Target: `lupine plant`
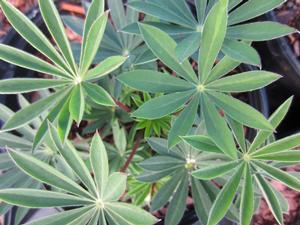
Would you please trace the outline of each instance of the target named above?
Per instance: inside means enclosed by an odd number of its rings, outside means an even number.
[[[292,97],[287,100],[268,118],[250,105],[242,101],[237,94],[256,91],[280,79],[280,75],[259,69],[245,72],[239,64],[244,63],[261,67],[261,60],[257,51],[251,46],[252,42],[270,40],[295,32],[293,28],[273,22],[251,20],[282,4],[283,0],[260,1],[256,0],[130,0],[125,3],[120,0],[101,0],[83,1],[86,12],[85,18],[60,14],[52,0],[38,0],[40,11],[50,35],[46,35],[22,13],[5,0],[0,0],[1,9],[12,26],[39,54],[30,53],[0,43],[0,60],[41,73],[41,78],[25,78],[19,73],[16,78],[0,81],[0,94],[18,94],[20,110],[14,113],[4,105],[0,105],[0,118],[4,123],[0,135],[1,154],[0,159],[0,213],[4,215],[14,206],[18,210],[14,219],[15,224],[44,225],[153,225],[161,218],[166,225],[179,224],[186,210],[193,208],[202,225],[216,225],[224,219],[243,225],[249,225],[263,198],[266,202],[279,225],[284,225],[283,214],[288,211],[287,202],[281,193],[272,186],[272,180],[278,181],[295,190],[300,191],[299,172],[289,172],[288,168],[300,163],[300,154],[295,148],[300,145],[300,135],[296,134],[276,140],[274,133],[288,112],[292,102]],[[56,207],[62,212],[32,221],[25,221],[29,208],[44,208]],[[82,42],[69,43],[66,27],[82,36]],[[26,100],[28,92],[39,96],[38,101]],[[251,128],[256,134],[253,139],[247,135]]]

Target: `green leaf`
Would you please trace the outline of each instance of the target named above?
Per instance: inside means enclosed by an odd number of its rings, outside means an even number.
[[[193,196],[195,210],[198,217],[201,222],[201,224],[207,224],[209,212],[211,205],[211,200],[207,190],[206,189],[198,179],[192,178],[191,180],[192,198]]]
[[[105,217],[104,210],[102,210],[100,211],[99,220],[99,224],[103,225],[107,225],[106,218]]]
[[[208,100],[207,96],[203,96],[201,100],[201,105],[204,118],[206,122],[206,128],[209,135],[213,140],[218,147],[227,155],[234,159],[238,158],[237,157],[237,152],[234,140],[232,135],[225,121],[220,115],[216,109],[215,106],[210,103],[209,102],[209,98]],[[219,135],[221,132],[222,136]]]
[[[210,137],[202,135],[194,135],[192,136],[186,136],[182,137],[183,139],[183,140],[196,149],[201,151],[218,153],[222,153],[222,149],[221,151],[216,144],[212,141]]]
[[[70,100],[69,105],[69,110],[71,117],[72,118],[79,124],[81,121],[84,113],[85,107],[85,100],[84,91],[81,84],[79,84],[75,86],[72,91]]]
[[[136,11],[143,12],[143,13],[151,15],[165,21],[171,22],[177,24],[179,24],[185,27],[193,27],[193,22],[191,25],[191,22],[184,17],[180,15],[179,16],[178,10],[174,11],[173,10],[169,8],[163,7],[163,5],[150,2],[132,1],[127,5],[131,8],[135,9]],[[167,3],[171,4],[171,1]]]
[[[147,141],[150,147],[156,152],[161,155],[170,156],[172,156],[181,159],[185,159],[185,158],[181,156],[181,155],[174,151],[170,151],[170,150],[167,145],[167,140],[165,139],[153,137],[147,139]]]
[[[225,39],[225,40],[222,47],[222,52],[226,55],[239,62],[240,62],[256,66],[261,67],[261,61],[260,57],[258,53],[254,48],[243,42],[242,42],[235,40],[229,39]]]
[[[280,225],[283,225],[283,219],[282,212],[281,208],[280,203],[271,187],[270,186],[264,179],[261,175],[257,174],[256,173],[255,177],[258,184],[271,211],[277,221]]]
[[[57,149],[62,156],[75,173],[79,178],[96,197],[97,195],[97,189],[89,171],[84,162],[75,148],[67,141],[63,146],[58,135],[57,131],[53,125],[49,123],[50,138],[51,138]]]
[[[285,184],[289,187],[297,191],[300,191],[300,180],[297,178],[289,174],[288,173],[274,167],[268,165],[268,164],[261,162],[257,161],[253,162],[262,169],[268,174],[275,179]]]
[[[227,116],[226,118],[229,125],[235,137],[235,138],[239,145],[241,149],[245,152],[246,152],[246,146],[245,133],[244,126],[240,123]]]
[[[186,91],[197,87],[182,79],[173,76],[168,74],[149,70],[135,70],[127,72],[121,74],[117,79],[128,86],[135,89],[142,91],[154,93],[170,93],[175,92]]]
[[[65,142],[67,138],[73,122],[69,111],[70,97],[65,103],[58,116],[57,125],[57,131],[61,141],[64,143]],[[50,120],[49,122],[51,122]]]
[[[122,173],[114,173],[110,175],[106,186],[104,190],[102,195],[104,201],[118,201],[119,199],[124,193],[126,189],[126,187],[127,175]]]
[[[11,157],[20,169],[25,172],[30,176],[40,181],[72,193],[76,195],[82,196],[86,198],[91,198],[88,192],[87,192],[76,183],[72,180],[54,168],[43,162],[29,155],[16,151],[10,150],[9,153]]]
[[[189,131],[191,129],[196,117],[199,103],[199,96],[195,96],[175,120],[169,132],[168,139],[168,147],[171,148],[178,144],[181,141],[180,136],[186,135]]]
[[[39,208],[57,207],[72,206],[79,206],[85,204],[93,204],[93,201],[80,197],[78,197],[62,193],[51,191],[40,190],[32,189],[25,189],[19,188],[15,189],[11,188],[12,189],[4,189],[0,190],[0,199],[3,201],[13,205],[17,205],[22,207]]]
[[[89,206],[87,207],[83,207],[76,209],[65,211],[52,215],[44,217],[40,219],[35,220],[31,222],[26,223],[26,225],[42,225],[40,224],[47,225],[68,224],[77,218],[81,215],[87,212],[93,208]]]
[[[242,0],[229,0],[229,8],[228,6],[229,10],[230,10],[237,6],[238,5],[240,5],[238,4],[242,2]]]
[[[0,94],[14,94],[31,92],[39,90],[58,87],[66,85],[70,82],[66,81],[52,79],[48,79],[28,78],[12,78],[14,79],[1,80],[0,83]]]
[[[201,34],[200,32],[196,32],[189,35],[181,41],[178,44],[176,48],[176,55],[179,61],[180,62],[182,63],[197,51],[200,45],[201,38]]]
[[[13,47],[8,46],[3,44],[0,44],[0,59],[18,66],[36,71],[43,73],[54,75],[54,76],[62,78],[70,79],[71,77],[68,73],[63,70],[44,61],[37,57],[25,52]]]
[[[87,42],[89,34],[96,19],[104,13],[105,1],[103,0],[93,0],[88,10],[85,20],[83,32],[83,36],[82,49],[86,49]],[[81,61],[83,56],[84,52],[85,51],[81,50],[81,55],[80,57]]]
[[[206,81],[207,78],[213,66],[221,48],[226,34],[227,24],[227,16],[228,0],[224,0],[222,1],[218,1],[213,7],[210,11],[205,21],[202,35],[201,46],[199,54],[199,61],[198,65],[199,67],[198,72],[199,70],[199,76],[202,82]]]
[[[67,65],[66,67],[63,59],[56,50],[55,48],[45,36],[34,23],[17,9],[10,3],[7,1],[0,0],[0,4],[3,12],[10,23],[20,35],[34,47],[50,59],[57,65],[67,70]]]
[[[246,92],[256,90],[266,86],[282,77],[281,76],[277,74],[271,72],[263,71],[249,71],[251,72],[246,72],[235,75],[229,76],[215,81],[210,83],[206,86],[209,89],[215,90],[223,92],[227,92],[231,93],[238,92]]]
[[[298,134],[292,135],[274,142],[259,149],[255,152],[252,154],[255,156],[260,156],[262,155],[276,153],[292,149],[300,145],[300,133]]]
[[[300,162],[300,151],[294,150],[290,151],[286,151],[277,153],[272,153],[264,155],[262,155],[254,157],[252,158],[256,159],[270,161],[288,162],[296,162],[294,163]]]
[[[240,161],[232,161],[234,162],[222,163],[218,163],[217,165],[206,167],[205,168],[196,170],[192,172],[192,176],[198,179],[205,180],[211,180],[224,175],[235,169],[240,163]]]
[[[107,58],[95,67],[87,72],[87,74],[84,78],[84,80],[96,80],[112,72],[121,66],[127,59],[127,57],[119,56],[112,56]]]
[[[240,62],[238,62],[227,56],[224,56],[211,71],[205,83],[206,84],[216,80],[222,77],[230,72],[240,65]]]
[[[118,0],[111,0],[113,1],[109,1],[108,4],[110,10],[113,23],[117,30],[120,30],[126,25],[127,21],[125,20],[126,16],[124,6],[122,1]],[[128,39],[123,37],[126,37],[124,36],[121,37],[124,38],[124,44],[127,44]]]
[[[199,24],[203,24],[203,23],[205,19],[206,13],[206,9],[208,0],[196,0],[195,2],[197,17]]]
[[[156,171],[147,171],[141,174],[136,177],[137,180],[143,182],[152,183],[157,181],[161,179],[162,178],[174,173],[178,168],[182,169],[182,165],[178,165],[167,169]]]
[[[241,196],[240,215],[240,221],[241,225],[248,225],[252,222],[251,221],[254,211],[254,197],[253,182],[249,164],[246,164],[245,170],[244,173],[244,182]]]
[[[77,218],[70,222],[72,223],[69,224],[76,225],[80,225],[84,224],[86,225],[90,220],[92,216],[93,218],[93,214],[95,214],[96,210],[95,208],[94,210],[90,210],[85,213],[84,213]]]
[[[143,21],[143,24],[147,24],[155,27],[165,32],[170,35],[180,35],[184,34],[185,35],[190,34],[195,32],[195,29],[193,28],[189,28],[174,24],[170,24],[161,22],[149,21]],[[133,23],[129,25],[122,29],[122,32],[126,33],[139,35],[141,34],[138,23]]]
[[[185,163],[186,163],[185,160],[176,158],[175,157],[158,155],[159,156],[154,156],[141,162],[139,165],[144,169],[150,171],[157,171],[159,172],[166,169],[180,166],[184,167]]]
[[[246,24],[233,26],[228,28],[226,37],[232,39],[239,39],[253,41],[264,41],[278,38],[296,32],[296,30],[286,25],[281,24],[276,22],[256,22],[252,23],[248,23]]]
[[[65,101],[66,102],[67,100],[67,111],[69,114],[68,105],[68,96],[66,96],[58,102],[49,113],[42,123],[38,129],[34,138],[33,145],[32,147],[33,151],[37,149],[42,143],[47,133],[48,129],[48,122],[53,122],[58,116],[58,125],[59,123],[61,111],[64,111],[64,105],[66,105]],[[68,131],[64,132],[64,135],[67,135]],[[70,126],[67,130],[69,131]]]
[[[254,0],[249,0],[235,10],[229,14],[229,25],[235,24],[249,20],[261,15],[279,6],[286,1],[284,0],[270,0],[266,1]]]
[[[80,62],[80,74],[83,78],[84,77],[86,72],[87,72],[94,59],[97,52],[103,36],[106,26],[108,16],[107,13],[102,14],[104,15],[98,17],[93,23],[87,35],[88,36],[84,36],[83,43],[81,51],[82,51],[82,56]]]
[[[280,123],[285,117],[290,107],[293,100],[293,97],[291,97],[285,101],[270,117],[269,120],[272,126],[276,129]],[[254,140],[250,146],[248,152],[250,153],[256,150],[256,148],[257,148],[273,133],[267,131],[259,130]]]
[[[176,48],[177,44],[170,36],[163,31],[155,27],[149,25],[143,24],[139,24],[140,30],[144,40],[148,46],[157,57],[165,64],[177,73],[178,75],[187,80],[194,83],[197,83],[197,78],[193,69],[188,60],[186,60],[182,63],[180,63],[176,56]]]
[[[130,204],[122,203],[107,203],[107,208],[109,212],[113,212],[118,215],[122,218],[129,224],[149,225],[151,225],[157,222],[156,218],[149,213],[145,211],[140,208]],[[120,223],[118,224],[122,224],[124,223]]]
[[[7,131],[16,129],[25,125],[29,123],[35,119],[39,116],[45,111],[50,108],[57,102],[65,96],[68,92],[69,91],[64,90],[55,93],[51,95],[36,102],[35,102],[28,106],[20,110],[13,115],[4,125],[2,129],[2,131]]]
[[[84,28],[84,32],[86,34],[82,36],[88,35],[89,32],[94,22],[98,17],[104,13],[105,4],[104,0],[93,0],[88,10],[87,15],[85,21]]]
[[[170,94],[158,97],[146,102],[134,112],[132,114],[133,117],[143,118],[144,119],[156,119],[161,118],[176,111],[177,110],[181,107],[188,101],[195,91],[193,89],[192,91],[180,92]]]
[[[271,131],[273,128],[271,124],[269,122],[262,114],[252,107],[245,103],[230,96],[221,93],[213,92],[209,92],[209,97],[211,97],[216,104],[217,105],[221,108],[224,109],[225,113],[237,121],[248,126],[253,128],[257,128]]]
[[[88,96],[96,103],[100,105],[109,106],[115,106],[115,103],[111,96],[109,95],[107,91],[100,86],[98,85],[86,82],[83,82],[83,87]]]
[[[71,47],[66,34],[64,26],[60,17],[59,13],[56,8],[53,1],[49,0],[47,1],[43,0],[39,0],[39,7],[41,11],[42,16],[45,22],[47,27],[55,41],[57,45],[64,57],[70,68],[72,68],[73,73],[76,73],[77,69],[74,59]]]
[[[168,207],[166,216],[165,220],[165,224],[167,225],[171,225],[178,224],[182,218],[184,214],[186,207],[186,200],[188,196],[189,178],[190,177],[187,176],[183,177],[181,182],[178,187]]]
[[[99,134],[96,133],[93,138],[91,143],[90,150],[90,161],[94,174],[94,178],[97,186],[98,192],[99,193],[101,193],[101,196],[104,196],[105,188],[108,181],[109,171],[108,159],[106,150],[104,145],[99,135]]]
[[[184,171],[186,170],[178,169],[170,179],[157,191],[152,200],[151,205],[151,210],[152,212],[157,210],[164,206],[170,199],[172,196],[177,187],[181,181],[183,175],[187,172]]]
[[[244,164],[242,164],[232,176],[221,190],[217,196],[210,211],[208,222],[208,225],[216,225],[225,216],[231,205],[233,201],[240,182],[244,169]]]

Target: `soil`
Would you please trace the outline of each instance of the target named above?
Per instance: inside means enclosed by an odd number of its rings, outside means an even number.
[[[282,6],[275,10],[276,15],[279,22],[286,24],[297,29],[298,30],[300,30],[300,0],[288,0],[287,2],[282,5]],[[299,60],[300,60],[300,34],[298,33],[293,33],[295,34],[290,34],[287,38],[289,43],[290,43],[292,49]]]

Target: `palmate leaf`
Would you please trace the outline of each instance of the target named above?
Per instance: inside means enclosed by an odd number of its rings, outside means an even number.
[[[267,131],[259,130],[257,136],[252,144],[247,145],[239,148],[238,159],[229,159],[224,162],[213,166],[209,164],[203,168],[196,169],[192,172],[192,176],[196,179],[209,180],[219,178],[217,182],[223,179],[228,180],[228,175],[232,177],[226,182],[217,197],[210,211],[210,215],[208,224],[215,225],[225,216],[231,204],[232,204],[236,195],[236,203],[240,208],[239,224],[249,225],[251,221],[255,207],[254,200],[258,193],[257,184],[263,196],[266,200],[272,212],[279,224],[283,224],[282,219],[282,209],[279,200],[283,202],[282,197],[274,191],[268,183],[270,179],[274,179],[284,184],[293,189],[299,191],[300,185],[299,179],[291,174],[282,170],[282,166],[275,162],[279,162],[295,164],[300,162],[300,155],[298,151],[292,149],[299,144],[299,136],[298,134],[287,137],[269,144],[264,143],[265,139],[271,135],[272,131]],[[187,143],[200,150],[207,146],[207,152],[210,152],[213,145],[203,135],[184,136],[183,138]],[[279,107],[274,113],[269,120],[276,128],[287,112],[291,103],[292,98],[290,98]],[[243,131],[239,131],[240,135],[245,135]],[[242,126],[236,122],[236,126]],[[256,178],[254,183],[253,177]],[[241,202],[237,200],[241,198]],[[235,136],[236,140],[239,137]],[[241,139],[245,140],[245,137]],[[222,149],[219,150],[224,152]]]
[[[167,140],[159,138],[151,138],[147,140],[150,145],[158,154],[144,161],[139,165],[144,169],[143,173],[138,176],[138,179],[148,177],[146,176],[153,178],[144,182],[158,182],[161,178],[168,179],[158,190],[154,196],[151,203],[151,210],[154,211],[159,209],[168,203],[167,215],[165,220],[165,224],[170,225],[177,224],[181,219],[185,209],[189,184],[188,180],[192,180],[192,196],[194,201],[199,200],[202,205],[206,207],[205,211],[200,210],[208,219],[208,212],[213,200],[216,196],[215,192],[210,189],[213,187],[204,185],[210,182],[201,182],[201,184],[191,176],[191,173],[206,162],[204,158],[208,157],[212,160],[214,160],[220,156],[208,155],[198,150],[191,148],[185,144],[182,143],[177,145],[171,149],[168,149],[168,145]],[[171,170],[167,173],[163,174],[163,171],[167,171],[168,167]],[[160,176],[152,176],[156,173],[160,173]],[[201,214],[198,214],[200,220],[202,220]],[[205,202],[204,199],[204,195],[206,195]]]
[[[115,106],[113,100],[103,88],[91,83],[98,80],[116,69],[124,63],[127,57],[121,56],[114,56],[104,60],[97,66],[90,70],[90,68],[100,44],[106,27],[107,13],[103,14],[104,2],[103,0],[92,1],[94,9],[90,9],[86,20],[82,52],[82,57],[79,67],[75,62],[73,54],[64,27],[57,10],[52,0],[38,1],[44,21],[49,31],[57,46],[57,50],[40,30],[24,15],[7,1],[0,1],[0,5],[5,15],[9,21],[21,36],[40,52],[46,56],[54,65],[42,60],[37,57],[23,51],[4,45],[0,45],[0,59],[19,66],[36,71],[52,75],[57,79],[14,78],[9,80],[0,81],[0,93],[5,94],[25,93],[49,88],[54,89],[55,93],[46,98],[34,103],[16,114],[4,125],[4,131],[13,130],[32,122],[34,118],[42,114],[50,108],[54,107],[49,113],[41,124],[40,128],[36,137],[33,148],[35,149],[40,145],[48,130],[47,124],[47,120],[53,122],[58,120],[60,136],[64,142],[74,119],[78,124],[82,120],[85,107],[85,99],[89,96],[92,100],[98,104],[106,106]],[[71,90],[71,96],[67,103],[62,106],[62,102]]]
[[[208,16],[220,2],[224,3],[227,1],[209,0],[198,0],[194,2],[197,16],[197,22],[195,23],[192,19],[188,20],[191,10],[187,10],[183,15],[182,13],[182,9],[187,7],[169,7],[175,2],[172,0],[164,0],[164,5],[159,2],[137,0],[129,2],[129,6],[137,11],[153,16],[161,22],[152,22],[151,25],[164,30],[169,34],[174,36],[178,36],[180,41],[176,49],[177,55],[179,60],[183,60],[190,56],[201,46],[201,42],[190,44],[193,42],[188,43],[188,47],[185,49],[183,44],[180,43],[182,39],[187,39],[194,37],[193,34],[199,34],[203,33],[203,26]],[[246,1],[236,0],[228,0],[228,11],[230,12],[228,16],[228,29],[234,28],[239,23],[243,22],[247,25],[245,22],[257,17],[271,10],[284,3],[284,0],[272,0],[262,3],[257,0],[250,0]],[[238,46],[248,50],[246,51],[241,51],[237,49],[237,45],[226,45],[224,44],[222,49],[224,53],[234,57],[238,62],[251,64],[254,65],[260,65],[260,60],[255,50],[249,46]],[[267,28],[262,32],[258,29],[253,29],[253,40],[258,41],[272,39],[278,37],[278,31],[276,35],[274,30]],[[138,34],[137,23],[133,23],[122,29],[126,32]],[[232,43],[238,43],[236,39],[244,39],[233,36],[228,32],[225,37]],[[283,36],[296,31],[295,29],[282,29],[279,33]],[[180,4],[183,5],[187,0],[179,0]],[[261,25],[257,23],[258,28],[263,26],[263,22]],[[277,23],[279,30],[281,25],[282,24]],[[148,24],[150,23],[145,20],[143,23]],[[239,59],[238,55],[242,55]],[[182,15],[181,18],[178,17]]]
[[[10,154],[20,168],[34,178],[44,182],[49,185],[63,190],[66,192],[60,192],[30,189],[2,189],[0,192],[0,199],[7,203],[24,207],[36,208],[72,206],[77,208],[28,223],[32,224],[89,224],[94,225],[107,220],[109,224],[126,224],[137,224],[151,225],[155,223],[156,219],[149,213],[135,206],[125,203],[116,202],[126,189],[126,176],[120,173],[114,173],[108,177],[108,160],[106,150],[98,134],[94,136],[91,146],[90,161],[92,165],[92,171],[95,176],[94,180],[90,172],[77,152],[69,142],[63,144],[60,140],[57,134],[57,130],[50,124],[50,136],[57,149],[68,165],[74,172],[82,182],[83,187],[64,175],[56,169],[31,156],[15,151],[10,151]]]
[[[215,42],[207,40],[217,52],[207,63],[208,69],[205,81],[201,82],[201,70],[196,85],[189,75],[182,75],[191,68],[186,61],[181,65],[175,56],[176,52],[172,50],[177,46],[170,36],[157,28],[144,24],[139,26],[142,31],[142,35],[147,44],[156,56],[177,73],[183,79],[169,76],[166,74],[140,70],[132,71],[124,73],[119,76],[119,80],[123,83],[133,88],[141,91],[162,92],[168,94],[151,100],[144,104],[136,111],[132,115],[139,118],[148,119],[156,119],[172,113],[190,102],[194,103],[191,111],[189,107],[178,114],[178,121],[175,120],[174,125],[179,125],[181,121],[185,121],[185,126],[175,127],[171,128],[169,139],[169,148],[175,145],[180,141],[179,136],[185,136],[193,124],[194,115],[198,112],[195,98],[200,97],[202,106],[205,102],[206,107],[200,106],[200,114],[204,114],[205,122],[209,127],[208,131],[218,145],[224,146],[227,145],[226,151],[233,156],[235,143],[231,137],[229,128],[223,120],[218,114],[216,107],[222,108],[231,119],[242,123],[250,127],[266,129],[271,131],[273,128],[270,123],[261,114],[251,107],[229,96],[224,95],[218,92],[241,92],[259,89],[277,80],[279,76],[275,74],[263,71],[255,71],[238,74],[234,76],[218,79],[225,75],[240,64],[226,56],[216,66],[212,68],[215,59],[221,48],[219,43],[214,46]],[[200,63],[201,57],[207,60],[210,53],[208,50],[200,55]],[[220,128],[227,138],[223,138],[218,135]],[[187,96],[189,91],[182,92],[185,88],[190,90],[190,95],[194,97]],[[222,10],[222,6],[215,5],[216,9]],[[163,35],[163,41],[156,37]],[[207,23],[208,28],[215,25]],[[206,112],[209,105],[210,113]]]

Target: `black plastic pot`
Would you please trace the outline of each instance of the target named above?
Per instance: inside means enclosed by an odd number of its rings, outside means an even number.
[[[283,79],[281,81],[287,88],[291,90],[296,94],[300,96],[300,60],[296,56],[293,51],[287,39],[284,37],[267,42],[267,49],[262,49],[263,51],[267,50],[270,52],[262,52],[263,56],[264,64],[265,68],[266,68],[283,75]],[[271,12],[265,15],[264,19],[271,21],[275,21],[278,22],[275,12],[271,11]]]
[[[270,112],[275,111],[285,100],[291,96],[294,96],[294,100],[292,105],[287,116],[278,128],[277,130],[276,137],[284,137],[299,130],[300,126],[300,119],[299,121],[300,109],[299,105],[300,103],[300,60],[296,56],[293,51],[287,39],[284,37],[272,41],[256,43],[255,45],[259,52],[261,56],[264,70],[271,71],[279,74],[283,76],[280,80],[276,82],[271,85],[266,89],[269,97],[269,108]],[[262,20],[274,21],[279,22],[274,11],[271,11],[259,19]]]

